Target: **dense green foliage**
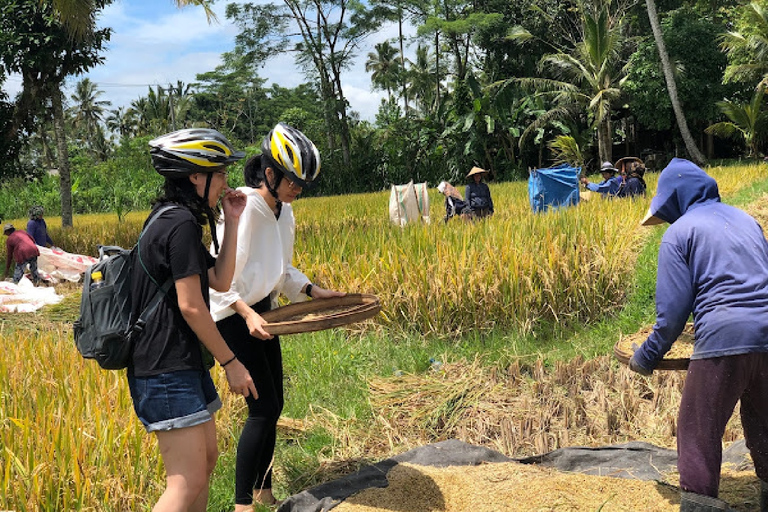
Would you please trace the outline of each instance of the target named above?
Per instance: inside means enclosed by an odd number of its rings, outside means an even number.
[[[146,140],[182,127],[209,126],[218,129],[251,154],[258,153],[262,137],[278,121],[286,121],[308,134],[322,152],[323,168],[320,186],[307,195],[329,195],[381,190],[411,180],[435,183],[444,179],[460,184],[468,169],[476,164],[491,171],[491,180],[503,181],[526,178],[528,169],[570,160],[592,171],[603,160],[629,155],[654,154],[656,168],[673,155],[685,155],[643,1],[596,0],[485,2],[479,5],[461,0],[432,4],[406,0],[379,0],[368,5],[338,0],[319,1],[311,10],[297,9],[294,0],[265,4],[231,4],[226,14],[239,31],[232,49],[222,55],[222,65],[198,76],[196,82],[153,87],[129,106],[110,110],[97,86],[83,79],[68,102],[64,127],[67,145],[56,147],[49,109],[32,109],[29,104],[49,75],[25,78],[24,94],[0,105],[0,122],[5,127],[1,153],[0,215],[15,218],[32,202],[44,204],[51,214],[58,214],[55,179],[42,175],[61,164],[61,147],[71,150],[73,212],[124,211],[146,208],[160,183],[147,165]],[[756,104],[754,89],[765,73],[768,52],[762,44],[768,3],[687,1],[657,1],[662,32],[674,70],[677,94],[697,145],[708,157],[763,156],[766,143],[762,96]],[[384,22],[417,26],[416,42],[401,36],[377,45],[364,62],[373,88],[386,92],[374,121],[360,120],[347,102],[341,72],[354,61],[358,43]],[[20,71],[24,59],[53,58],[66,46],[58,35],[40,38],[10,23],[3,32],[3,72]],[[291,51],[308,81],[292,89],[266,83],[276,56]],[[108,31],[92,32],[78,69],[97,63]],[[308,29],[321,12],[312,9],[327,9],[337,17],[323,18],[324,34]],[[12,0],[10,7],[51,10],[47,2]],[[417,46],[413,61],[400,52],[412,43]],[[20,51],[29,37],[36,51]],[[749,106],[750,115],[738,117]]]

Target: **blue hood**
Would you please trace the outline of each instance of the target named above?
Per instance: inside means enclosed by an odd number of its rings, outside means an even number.
[[[713,202],[721,202],[716,181],[695,164],[685,159],[674,158],[661,173],[658,180],[656,194],[652,199],[650,211],[655,217],[672,224],[693,207]]]

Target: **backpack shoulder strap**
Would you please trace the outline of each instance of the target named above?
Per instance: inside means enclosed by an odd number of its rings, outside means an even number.
[[[169,283],[173,279],[169,277],[167,281],[161,286],[154,278],[145,266],[141,257],[140,248],[140,243],[141,239],[152,224],[157,219],[165,212],[178,207],[172,204],[160,208],[149,220],[141,232],[137,241],[137,255],[142,269],[146,272],[150,279],[156,286],[162,290],[164,287],[166,292],[170,287]]]
[[[151,217],[142,231],[139,236],[137,243],[139,242],[145,233],[155,220],[161,216],[165,212],[178,207],[177,205],[171,204],[165,206],[161,208],[153,215]]]
[[[132,333],[139,333],[144,329],[147,320],[154,312],[173,284],[173,280],[171,276],[161,285],[157,282],[149,272],[143,263],[139,249],[140,241],[144,234],[153,222],[163,213],[177,207],[176,205],[168,205],[161,208],[151,217],[142,231],[137,241],[137,255],[142,268],[157,287],[157,288],[151,300],[144,309],[130,329]]]

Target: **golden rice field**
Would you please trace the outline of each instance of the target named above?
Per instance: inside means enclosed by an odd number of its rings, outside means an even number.
[[[388,193],[306,199],[295,203],[297,221],[296,266],[324,287],[377,294],[384,304],[376,328],[455,337],[472,330],[498,328],[529,332],[543,322],[588,322],[602,317],[608,308],[619,307],[632,277],[632,265],[646,229],[638,226],[651,198],[636,201],[592,199],[576,207],[540,215],[531,214],[525,182],[492,185],[496,216],[477,223],[443,222],[443,196],[430,192],[432,223],[397,228],[388,223]],[[151,436],[147,436],[135,417],[122,373],[105,371],[82,359],[73,348],[71,329],[65,324],[41,320],[16,327],[0,316],[0,424],[0,510],[29,511],[51,510],[118,511],[147,509],[164,484],[162,464]],[[71,252],[94,254],[97,243],[131,246],[147,213],[137,212],[118,225],[115,215],[76,216],[74,229],[62,230],[56,218],[47,218],[55,243]],[[725,196],[766,175],[761,165],[709,169]],[[385,382],[377,382],[381,411],[388,427],[420,398],[404,396]],[[406,418],[406,432],[386,431],[391,442],[406,434],[412,440],[435,437],[435,424],[417,416]],[[239,404],[231,394],[223,393],[224,410],[218,415],[223,435]],[[569,439],[562,431],[540,439],[518,441],[535,451]],[[449,426],[456,432],[473,432],[486,439],[494,431],[470,422]],[[595,422],[610,427],[616,422],[633,422],[633,408],[619,417],[600,417]],[[520,430],[500,426],[499,447],[508,447]],[[665,413],[659,431],[674,431],[673,419]],[[214,374],[220,389],[227,388],[218,367]],[[655,190],[656,174],[647,175],[649,191]],[[573,411],[562,420],[566,427],[577,419]],[[593,414],[611,409],[602,400]],[[600,387],[601,398],[615,393]],[[232,436],[220,435],[221,443],[229,443]],[[410,429],[423,430],[418,434],[407,434]]]
[[[323,287],[380,295],[384,306],[378,322],[385,327],[443,336],[460,336],[463,332],[502,328],[529,332],[543,322],[590,322],[621,303],[642,236],[650,231],[638,225],[650,203],[650,196],[640,200],[603,200],[595,195],[580,206],[537,215],[530,211],[526,182],[495,184],[492,189],[496,211],[492,218],[470,224],[457,220],[443,223],[444,208],[442,197],[434,190],[430,192],[431,223],[394,227],[388,220],[388,192],[306,199],[296,202],[297,232],[295,265]],[[134,243],[147,212],[133,212],[119,225],[114,215],[76,216],[74,229],[62,230],[56,218],[47,219],[53,239],[67,251],[95,255],[95,244],[130,246]],[[710,169],[724,196],[765,175],[760,165]],[[649,191],[655,190],[656,174],[647,175]]]

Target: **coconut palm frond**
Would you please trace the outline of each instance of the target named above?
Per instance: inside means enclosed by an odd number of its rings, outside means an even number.
[[[175,0],[177,7],[181,8],[186,6],[193,5],[203,7],[208,23],[218,22],[218,18],[211,8],[211,0]]]
[[[528,30],[518,24],[517,26],[511,27],[507,32],[505,39],[514,41],[523,44],[535,38]]]
[[[559,105],[541,114],[530,124],[525,128],[520,137],[519,144],[520,148],[524,147],[527,140],[533,133],[545,127],[550,123],[554,121],[567,118],[575,113],[573,107],[568,105]]]
[[[720,122],[715,124],[708,126],[704,131],[709,134],[719,137],[724,138],[732,138],[738,135],[741,135],[741,131],[731,122]]]

